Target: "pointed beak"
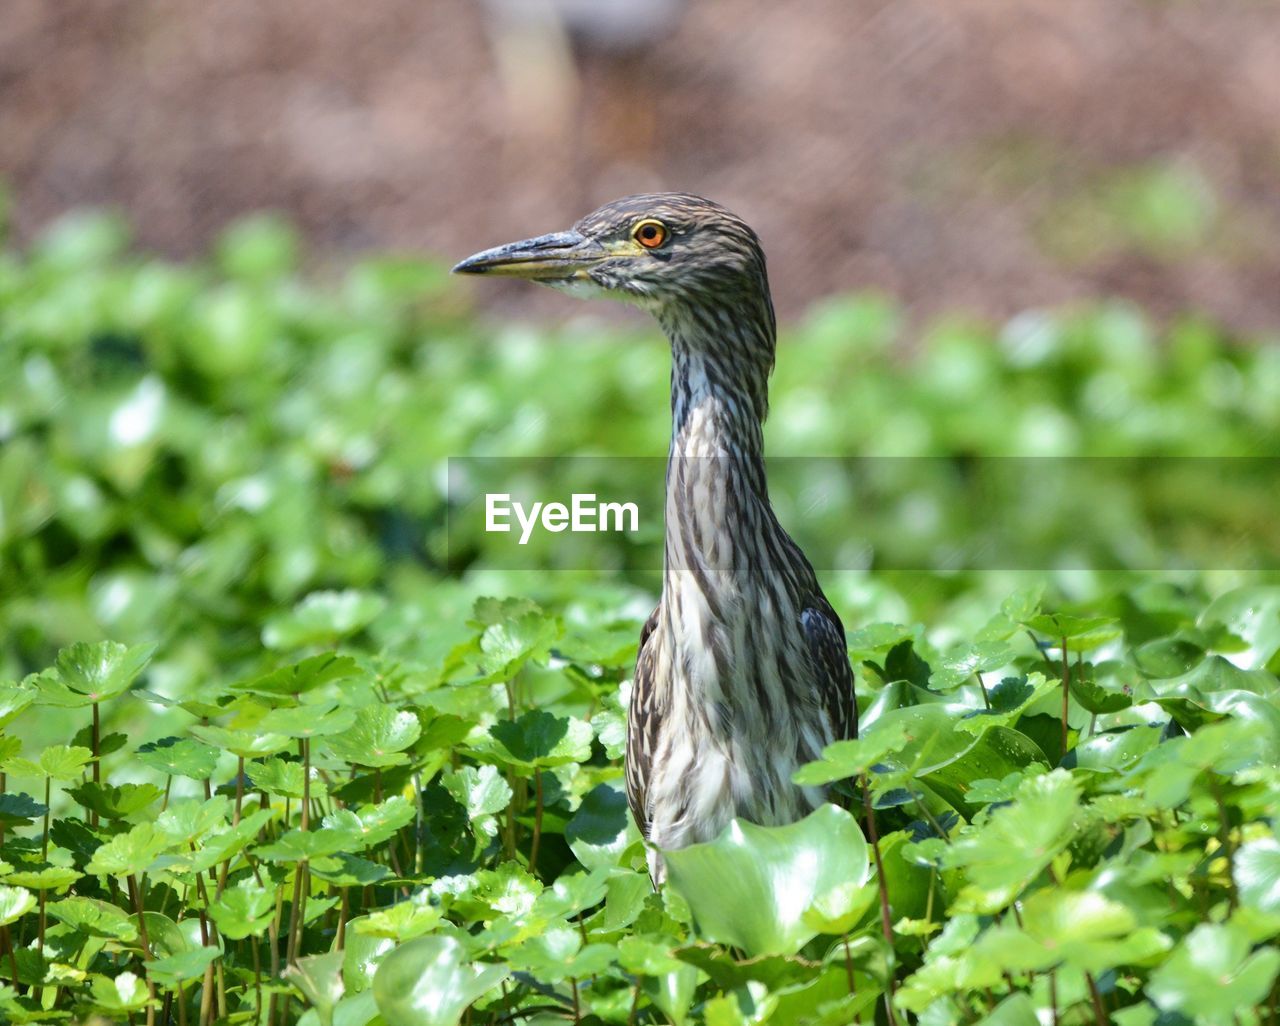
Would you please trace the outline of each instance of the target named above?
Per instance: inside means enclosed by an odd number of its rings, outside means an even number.
[[[606,249],[597,242],[578,232],[570,230],[541,236],[493,248],[476,254],[460,262],[452,269],[453,273],[514,277],[537,281],[564,281],[585,277],[588,269],[608,256]]]

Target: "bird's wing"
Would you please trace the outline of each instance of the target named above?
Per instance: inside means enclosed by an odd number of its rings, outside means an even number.
[[[822,701],[832,726],[834,739],[856,738],[858,716],[852,671],[849,662],[844,629],[838,615],[822,595],[802,612],[802,624],[822,692]]]
[[[625,756],[625,777],[628,800],[633,817],[642,835],[648,838],[647,795],[647,782],[657,734],[658,714],[653,702],[656,646],[649,643],[657,625],[660,607],[656,607],[641,630],[632,691],[628,714],[628,732]]]

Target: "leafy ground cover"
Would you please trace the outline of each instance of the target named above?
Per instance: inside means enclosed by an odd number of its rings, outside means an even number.
[[[786,828],[738,824],[715,843],[670,854],[671,885],[654,894],[621,792],[620,760],[630,664],[655,583],[638,540],[621,540],[598,566],[537,573],[507,569],[476,534],[462,568],[445,559],[443,459],[454,454],[656,453],[666,445],[666,363],[653,336],[571,327],[554,335],[479,326],[436,266],[395,259],[372,260],[323,288],[298,278],[294,237],[271,220],[236,226],[205,264],[175,267],[130,252],[118,222],[97,217],[64,223],[29,252],[0,257],[0,889],[0,1013],[10,1021],[406,1023],[871,1023],[1272,1023],[1280,961],[1280,849],[1274,811],[1280,749],[1280,603],[1271,458],[1280,442],[1280,349],[1230,340],[1193,318],[1158,333],[1128,306],[1028,315],[997,330],[958,322],[935,325],[911,348],[893,304],[870,296],[831,301],[783,339],[769,442],[773,452],[901,457],[889,492],[909,496],[986,458],[1013,455],[1096,460],[1069,495],[1014,494],[1041,560],[978,570],[946,559],[977,528],[964,509],[890,503],[860,519],[836,502],[804,524],[814,535],[855,536],[871,554],[867,568],[829,574],[829,590],[849,625],[865,732],[799,772],[839,801]],[[1265,461],[1221,487],[1166,457]],[[1155,529],[1181,542],[1178,566],[1152,564]],[[1086,532],[1081,510],[1107,511]]]

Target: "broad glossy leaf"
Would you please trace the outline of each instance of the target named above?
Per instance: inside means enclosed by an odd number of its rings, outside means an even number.
[[[281,751],[291,746],[294,740],[284,734],[265,733],[258,730],[238,730],[205,724],[198,724],[191,727],[190,731],[196,738],[217,749],[224,749],[239,757],[251,759]]]
[[[412,802],[400,795],[395,795],[376,805],[366,805],[356,809],[341,809],[324,817],[323,826],[347,834],[351,839],[351,850],[363,850],[386,841],[402,828],[414,820],[416,811]]]
[[[356,711],[348,707],[326,705],[322,706],[291,706],[272,710],[264,715],[257,726],[266,733],[282,734],[299,739],[320,737],[342,733],[349,729],[355,721]]]
[[[688,902],[701,936],[742,948],[748,955],[793,953],[818,932],[802,918],[816,898],[841,885],[861,886],[870,876],[866,842],[852,815],[834,806],[825,805],[796,823],[774,827],[763,827],[735,819],[715,841],[664,852],[670,884]]]
[[[28,685],[8,683],[0,683],[0,727],[5,726],[23,712],[34,700],[37,694],[34,688]]]
[[[365,917],[358,917],[349,921],[344,945],[341,973],[347,993],[352,994],[367,990],[372,984],[373,976],[384,955],[396,946],[396,940],[389,937],[364,933],[359,928]]]
[[[1010,664],[1014,657],[1013,651],[1004,641],[986,641],[959,648],[940,660],[930,679],[930,684],[935,690],[948,691],[965,684],[977,675],[995,672]]]
[[[333,755],[351,764],[369,767],[383,767],[405,763],[409,758],[402,753],[417,741],[421,733],[421,727],[417,716],[411,712],[377,704],[359,710],[355,723],[343,732],[326,738],[325,745]]]
[[[14,922],[35,907],[37,899],[31,892],[20,886],[0,885],[0,926],[7,925]]]
[[[216,770],[220,754],[218,750],[210,745],[186,738],[171,737],[145,744],[138,748],[135,756],[140,763],[168,776],[180,776],[197,780],[208,780]]]
[[[203,976],[206,967],[221,954],[219,948],[212,946],[204,946],[143,962],[152,978],[163,985],[173,985],[197,979]]]
[[[91,875],[136,875],[145,872],[158,855],[173,843],[171,838],[152,823],[142,823],[126,833],[116,835],[98,848],[85,870]]]
[[[440,908],[429,903],[430,894],[420,892],[412,898],[373,912],[353,920],[351,925],[354,932],[362,936],[403,942],[433,932],[443,919]]]
[[[163,791],[151,784],[126,784],[118,786],[87,781],[74,788],[67,788],[67,794],[84,807],[109,819],[122,819],[140,811],[162,797]]]
[[[272,617],[263,630],[262,639],[266,647],[280,650],[332,643],[357,633],[374,621],[386,607],[386,600],[377,594],[349,589],[342,591],[314,592],[298,603],[290,613]]]
[[[300,990],[317,1013],[323,1026],[332,1026],[334,1006],[344,993],[345,986],[341,970],[344,955],[342,951],[331,951],[326,953],[299,958],[294,964],[286,969],[284,976]]]
[[[467,1007],[496,987],[509,976],[509,970],[503,965],[469,963],[458,941],[449,936],[432,936],[407,942],[385,956],[374,976],[373,990],[380,1014],[388,1022],[403,1026],[456,1026]]]
[[[91,977],[90,990],[90,1000],[96,1010],[107,1015],[127,1015],[132,1012],[139,1012],[145,1007],[148,996],[148,990],[145,981],[133,973],[126,971],[112,977],[95,975]]]
[[[1121,636],[1122,630],[1117,621],[1109,617],[1082,617],[1059,613],[1039,613],[1020,621],[1029,629],[1045,636],[1050,642],[1060,644],[1065,637],[1068,651],[1073,652],[1085,652],[1099,647]]]
[[[6,883],[39,891],[60,891],[69,887],[81,878],[82,874],[72,867],[52,865],[44,867],[38,870],[18,871],[13,872],[4,877]]]
[[[1261,837],[1245,842],[1234,855],[1234,875],[1239,890],[1241,902],[1247,907],[1268,916],[1280,916],[1280,842],[1274,837]]]
[[[1230,925],[1200,924],[1180,942],[1168,960],[1153,972],[1146,993],[1158,1007],[1167,1012],[1179,1012],[1209,1026],[1232,1026],[1239,1009],[1255,1007],[1267,995],[1280,967],[1280,949],[1264,948],[1250,954],[1251,945],[1246,933]]]
[[[639,832],[630,818],[626,797],[619,789],[607,784],[600,784],[587,793],[565,828],[565,838],[578,861],[589,870],[615,867],[629,847],[640,839]]]
[[[1221,595],[1207,606],[1200,615],[1198,622],[1201,626],[1220,625],[1247,643],[1248,647],[1233,660],[1243,667],[1260,668],[1268,666],[1280,650],[1280,586],[1263,585],[1240,588]]]
[[[38,761],[39,770],[45,775],[58,780],[68,780],[75,779],[93,758],[93,752],[88,748],[59,745],[52,745],[41,752]]]
[[[27,825],[43,815],[47,807],[36,801],[29,795],[19,792],[0,794],[0,822],[7,826]]]
[[[77,931],[89,936],[122,941],[128,943],[136,939],[138,935],[136,919],[126,914],[123,910],[108,902],[88,897],[72,896],[49,904],[47,908],[49,915]]]
[[[577,718],[558,716],[545,710],[527,711],[514,721],[504,720],[494,724],[488,732],[495,743],[488,750],[503,760],[519,766],[544,768],[584,761],[590,757],[592,732],[590,724]]]
[[[954,838],[946,858],[946,866],[966,869],[969,883],[962,893],[964,909],[993,912],[1007,905],[1072,839],[1079,798],[1079,784],[1064,770],[1059,769],[1047,774],[1026,779],[1020,786],[1013,802],[992,811],[980,825],[970,828]]]
[[[105,641],[94,643],[79,642],[61,650],[56,659],[54,669],[60,681],[72,690],[95,702],[113,697],[125,691],[149,661],[155,649],[155,645],[139,645],[130,647],[114,642]]]
[[[353,658],[332,653],[322,653],[280,668],[265,675],[233,685],[233,690],[276,697],[299,696],[317,688],[362,675],[360,667]]]
[[[224,937],[233,940],[238,940],[253,936],[261,936],[267,929],[274,915],[275,903],[275,891],[258,884],[250,877],[231,887],[225,888],[220,896],[209,906],[208,913]]]

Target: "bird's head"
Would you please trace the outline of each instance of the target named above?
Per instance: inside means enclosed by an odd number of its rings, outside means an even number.
[[[457,273],[524,278],[580,295],[607,295],[629,300],[659,313],[677,307],[762,300],[768,307],[768,290],[764,257],[756,235],[745,222],[718,204],[690,194],[665,193],[630,196],[605,205],[588,215],[570,229],[496,247],[470,257],[452,268]]]

